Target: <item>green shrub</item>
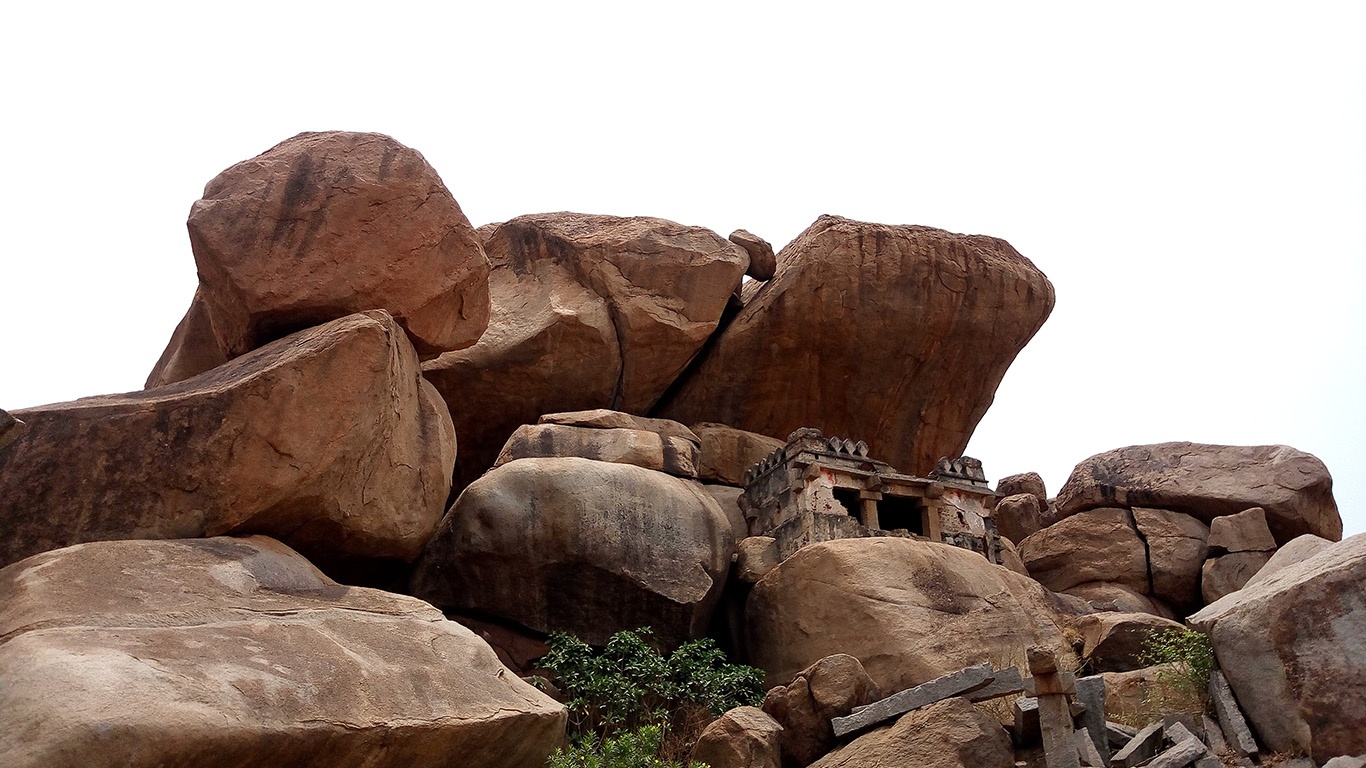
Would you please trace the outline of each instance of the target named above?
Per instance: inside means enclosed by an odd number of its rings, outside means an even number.
[[[1146,666],[1171,665],[1158,674],[1158,682],[1171,692],[1166,695],[1173,700],[1154,703],[1168,711],[1203,711],[1207,704],[1209,679],[1217,664],[1209,637],[1200,631],[1173,628],[1150,634],[1143,643],[1139,660]]]
[[[551,651],[539,660],[538,665],[554,673],[555,683],[564,697],[569,716],[570,749],[557,754],[553,768],[624,768],[631,766],[670,768],[671,760],[685,756],[703,727],[713,718],[734,707],[759,704],[762,699],[762,672],[754,667],[732,664],[710,638],[688,642],[665,656],[655,646],[650,628],[612,634],[604,648],[597,649],[565,633],[552,633],[547,641]],[[628,761],[647,752],[659,762],[590,762],[609,759],[609,749],[615,760]]]

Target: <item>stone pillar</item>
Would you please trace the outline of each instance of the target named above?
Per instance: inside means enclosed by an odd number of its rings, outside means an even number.
[[[1047,768],[1080,768],[1080,762],[1074,739],[1073,720],[1068,698],[1074,691],[1074,677],[1070,672],[1060,671],[1053,653],[1045,648],[1034,646],[1027,650],[1028,665],[1034,681],[1036,697],[1038,701],[1039,718]]]

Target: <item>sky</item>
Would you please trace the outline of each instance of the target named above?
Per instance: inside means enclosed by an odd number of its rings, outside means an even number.
[[[0,35],[0,137],[9,149],[0,206],[0,407],[11,409],[139,388],[193,295],[197,277],[184,223],[189,207],[216,173],[301,131],[336,129],[385,132],[426,155],[475,225],[547,210],[657,216],[726,233],[744,227],[781,246],[822,213],[1003,237],[1047,274],[1057,289],[1055,312],[1008,373],[968,449],[992,477],[1037,470],[1055,493],[1078,461],[1113,447],[1163,441],[1293,445],[1326,461],[1348,534],[1366,531],[1366,52],[1359,39],[1366,13],[1357,3],[824,3],[228,3],[171,5],[27,3],[8,10]]]

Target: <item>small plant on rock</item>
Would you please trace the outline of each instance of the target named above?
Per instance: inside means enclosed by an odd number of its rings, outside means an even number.
[[[1209,637],[1202,632],[1182,628],[1151,633],[1143,643],[1140,659],[1146,666],[1165,666],[1157,675],[1158,685],[1154,693],[1158,700],[1148,703],[1159,714],[1170,712],[1203,712],[1207,706],[1209,679],[1217,664]]]

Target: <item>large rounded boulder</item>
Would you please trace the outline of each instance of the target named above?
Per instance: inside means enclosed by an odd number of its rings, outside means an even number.
[[[255,157],[232,166],[210,181],[190,212],[188,228],[201,283],[195,303],[148,383],[152,387],[202,372],[206,352],[180,349],[182,343],[202,340],[205,319],[223,359],[233,358],[289,333],[356,312],[377,309],[389,310],[423,355],[468,347],[480,337],[489,321],[488,263],[476,233],[436,172],[418,152],[382,134],[332,131],[300,134]]]
[[[412,584],[414,594],[440,607],[498,617],[539,632],[566,631],[592,643],[602,643],[615,632],[649,625],[666,646],[703,635],[724,583],[734,542],[727,517],[700,484],[637,466],[578,458],[534,458],[512,461],[489,472],[462,492],[419,562]]]
[[[463,488],[491,466],[512,431],[546,413],[606,408],[646,415],[715,330],[728,300],[741,280],[749,260],[744,250],[711,231],[655,218],[549,213],[525,216],[479,229],[493,269],[489,279],[492,307],[488,330],[475,346],[440,356],[424,365],[425,374],[447,401],[463,444],[455,482]]]
[[[660,415],[686,423],[715,422],[781,439],[802,426],[866,441],[886,461],[904,471],[923,474],[933,469],[941,456],[960,456],[1011,362],[1042,325],[1054,305],[1054,289],[1044,274],[1003,240],[916,226],[889,226],[823,215],[779,253],[776,277],[745,292],[747,301],[660,410]]]
[[[836,540],[802,547],[756,583],[746,608],[746,644],[752,663],[766,671],[769,685],[787,684],[800,672],[826,656],[843,653],[856,657],[883,692],[899,691],[971,665],[990,662],[1000,667],[1024,663],[1028,646],[1042,645],[1067,658],[1075,658],[1063,633],[1068,605],[1031,579],[991,564],[974,552],[947,545],[893,537]]]
[[[373,590],[345,587],[331,581],[293,551],[269,538],[99,542],[43,553],[0,570],[0,719],[0,763],[9,768],[117,768],[364,765],[370,768],[434,768],[455,763],[486,768],[539,768],[563,737],[565,709],[507,671],[484,641],[420,600]]]

